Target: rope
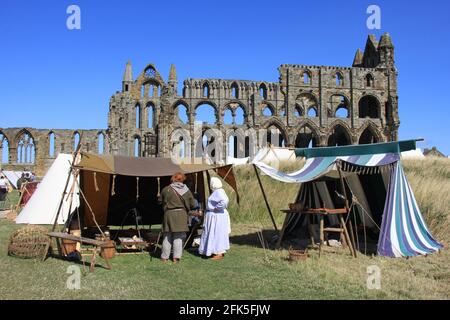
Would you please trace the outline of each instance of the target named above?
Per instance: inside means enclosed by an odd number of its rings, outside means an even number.
[[[157,197],[159,198],[161,196],[160,183],[160,177],[157,177],[158,190]]]
[[[136,200],[140,199],[139,198],[139,177],[136,177]]]
[[[198,186],[198,177],[197,179],[198,174],[196,171],[195,176],[195,182],[194,187],[195,191],[194,189],[194,194],[197,194]],[[158,181],[158,186],[159,184],[159,179]]]
[[[94,181],[95,191],[98,192],[99,190],[99,188],[97,182],[97,178],[96,173],[95,171],[93,175]]]
[[[76,182],[78,186],[80,193],[82,196],[84,200],[92,215],[93,219],[94,222],[96,226],[104,238],[105,238],[105,235],[98,224],[96,220],[95,215],[92,209],[92,208],[88,202],[80,186],[79,185],[77,180],[75,179]]]
[[[115,194],[115,181],[116,175],[113,175],[113,178],[111,190],[111,196],[114,196]]]

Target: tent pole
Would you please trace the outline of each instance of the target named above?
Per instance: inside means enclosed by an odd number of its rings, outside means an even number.
[[[58,208],[56,216],[53,224],[52,231],[52,232],[55,231],[59,215],[60,215],[60,213],[66,192],[72,173],[72,166],[71,166],[68,173],[64,189],[63,190],[60,202]]]
[[[72,174],[73,165],[75,161],[81,150],[81,143],[83,135],[83,131],[82,130],[78,144],[73,154],[73,157],[71,166],[69,171],[64,189],[62,195],[61,200],[59,204],[57,213],[53,224],[52,231],[53,232],[56,228],[58,217],[59,217],[63,202],[70,179],[70,177]]]
[[[338,162],[337,163],[337,167],[339,175],[341,185],[345,199],[345,207],[348,215],[350,215],[349,205],[347,193],[345,187],[343,178],[341,170],[341,161],[340,161]],[[351,251],[353,252],[353,256],[356,257],[357,256],[356,252],[355,243],[352,225],[351,224],[351,220],[349,224],[350,229],[349,232],[351,237],[350,241]],[[345,227],[345,226],[346,225],[342,226]]]
[[[253,166],[261,191],[262,192],[265,203],[270,216],[275,229],[278,233],[278,229],[275,222],[270,206],[268,202],[266,194],[261,181],[258,171],[255,164],[253,164]]]

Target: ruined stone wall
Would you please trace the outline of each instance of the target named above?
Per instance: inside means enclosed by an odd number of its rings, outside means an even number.
[[[215,141],[219,138],[224,143],[218,146],[219,161],[226,161],[228,155],[240,157],[251,156],[268,142],[275,145],[297,147],[328,146],[389,141],[396,140],[400,122],[398,116],[397,75],[394,59],[394,47],[389,35],[385,33],[379,41],[373,36],[368,37],[364,52],[358,49],[351,67],[316,66],[283,64],[278,68],[279,82],[215,79],[187,79],[183,81],[182,92],[178,92],[178,84],[175,67],[171,66],[168,81],[164,80],[154,65],[149,64],[133,79],[131,63],[127,63],[122,82],[122,89],[110,97],[107,129],[83,130],[82,150],[89,152],[98,152],[99,134],[104,134],[104,152],[119,155],[153,157],[169,157],[175,146],[184,145],[184,157],[199,157],[202,150],[203,138],[207,129],[216,129]],[[40,175],[45,171],[59,152],[73,152],[75,130],[59,130],[24,128],[0,129],[0,139],[6,139],[9,144],[9,164],[3,164],[3,168],[21,169],[28,167]],[[28,133],[33,139],[35,150],[35,163],[19,163],[17,149],[22,133]],[[196,123],[198,108],[205,105],[213,109],[214,117],[209,123]],[[49,156],[49,133],[55,134],[55,155]],[[243,136],[244,140],[230,145],[230,137]],[[187,121],[183,122],[179,116],[179,111],[186,109]],[[278,133],[279,137],[274,140],[263,129]],[[231,113],[232,122],[225,122],[225,113]],[[242,119],[239,123],[235,118],[242,113]],[[183,138],[176,136],[182,128]],[[207,144],[212,141],[211,136],[206,136]]]

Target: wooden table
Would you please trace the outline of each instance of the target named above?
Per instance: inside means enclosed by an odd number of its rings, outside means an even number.
[[[74,235],[62,232],[50,232],[46,234],[51,238],[54,238],[56,241],[58,249],[62,256],[61,248],[61,244],[59,240],[63,240],[63,239],[75,241],[81,244],[85,244],[94,246],[94,250],[92,250],[92,256],[90,264],[90,272],[94,271],[97,251],[103,247],[111,245],[107,242],[83,237],[79,237]],[[50,240],[44,254],[43,260],[45,260],[51,242]],[[107,266],[106,268],[109,270],[111,269],[111,265],[109,263],[108,259],[103,257]]]
[[[341,234],[341,238],[343,238],[348,245],[350,252],[352,256],[356,257],[356,253],[351,241],[349,235],[343,216],[347,214],[348,212],[346,208],[330,209],[332,208],[306,208],[302,210],[297,210],[285,209],[281,211],[287,214],[305,214],[307,219],[307,224],[308,230],[311,240],[312,245],[314,245],[314,241],[313,236],[311,222],[311,216],[317,216],[319,220],[320,232],[319,257],[320,257],[324,240],[324,232],[336,232]],[[329,215],[338,215],[340,223],[340,228],[324,228],[324,217]],[[287,219],[285,219],[279,237],[276,247],[279,248],[281,244],[284,233],[287,226]]]

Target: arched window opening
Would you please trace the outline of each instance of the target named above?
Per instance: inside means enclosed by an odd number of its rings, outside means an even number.
[[[267,143],[268,145],[272,145],[276,147],[285,147],[286,145],[285,141],[286,141],[284,136],[280,129],[277,126],[273,125],[267,129]]]
[[[119,118],[118,124],[119,128],[122,128],[123,126],[123,119],[124,118],[120,117]]]
[[[302,114],[302,110],[300,106],[297,105],[295,108],[294,113],[295,117],[300,117],[304,114]]]
[[[209,98],[210,96],[210,91],[208,83],[204,83],[203,86],[203,97]]]
[[[332,132],[328,139],[328,146],[337,146],[350,145],[351,143],[349,136],[346,129],[340,125],[338,125],[334,127]]]
[[[373,87],[374,85],[374,78],[371,74],[367,74],[365,77],[365,83],[367,87]]]
[[[344,95],[339,94],[335,94],[330,97],[329,107],[328,114],[329,112],[329,117],[338,117],[347,118],[350,116],[349,112],[349,108],[350,104],[348,100]]]
[[[237,107],[235,111],[235,124],[239,125],[243,125],[245,122],[245,115],[244,108],[242,107]]]
[[[0,163],[4,164],[8,164],[9,162],[9,142],[7,138],[0,132],[0,153],[1,159]]]
[[[179,138],[179,157],[181,158],[185,158],[186,156],[186,148],[184,138],[185,137],[181,136]]]
[[[17,163],[24,164],[33,164],[35,161],[35,149],[34,140],[31,135],[27,132],[23,132],[19,139],[17,151]]]
[[[188,113],[188,109],[186,105],[182,104],[178,104],[175,108],[175,115],[181,123],[187,124],[189,121]]]
[[[224,118],[223,120],[224,124],[229,125],[233,124],[234,122],[232,111],[230,109],[226,109],[224,113]]]
[[[201,158],[210,159],[214,161],[216,155],[215,144],[215,139],[214,135],[209,134],[206,130],[202,135],[199,139],[196,146],[196,157]]]
[[[360,99],[359,104],[359,118],[378,118],[381,116],[379,115],[380,105],[378,99],[372,96],[365,96]]]
[[[336,117],[344,118],[348,118],[349,116],[348,109],[345,107],[338,107],[338,109],[336,111]]]
[[[231,86],[231,97],[235,99],[238,99],[239,97],[239,91],[238,87],[236,83],[233,83]]]
[[[78,146],[78,145],[80,142],[80,134],[78,132],[74,132],[73,137],[73,151],[75,151]]]
[[[309,84],[307,85],[311,84],[311,76],[309,72],[307,71],[306,70],[303,74],[303,83],[305,84]]]
[[[245,137],[244,153],[244,157],[249,157],[250,155],[250,137],[248,136]]]
[[[141,97],[145,97],[145,86],[144,83],[141,87]]]
[[[55,134],[52,132],[50,132],[48,137],[49,151],[49,157],[53,158],[54,156],[55,158]]]
[[[141,109],[139,104],[138,103],[135,107],[135,125],[136,125],[135,127],[139,129],[140,127],[141,129]]]
[[[263,116],[268,117],[270,117],[274,115],[274,111],[273,110],[270,106],[266,105],[264,105],[262,111]]]
[[[370,128],[366,128],[361,135],[359,140],[359,144],[368,144],[375,143],[379,142],[376,136]]]
[[[141,140],[139,136],[135,136],[134,141],[134,157],[141,157]]]
[[[154,126],[154,106],[152,104],[148,104],[146,108],[147,118],[147,127],[149,128],[153,128]]]
[[[217,122],[215,110],[213,106],[209,104],[202,104],[196,107],[196,114],[195,118],[196,122],[208,123],[209,124],[214,124]]]
[[[343,75],[340,73],[336,73],[335,78],[336,87],[337,86],[343,86],[344,82],[343,84]]]
[[[238,157],[237,153],[237,138],[235,135],[231,135],[228,140],[228,156],[233,158],[237,158]]]
[[[260,97],[264,100],[267,100],[267,86],[266,88],[265,84],[261,84],[259,90]]]
[[[306,148],[317,147],[318,145],[317,135],[313,133],[313,132],[311,128],[307,126],[306,126],[302,128],[301,128],[296,138],[295,145],[296,148]]]
[[[100,154],[100,155],[104,153],[104,138],[105,138],[103,133],[101,132],[99,132],[97,137],[98,143],[98,154]]]
[[[318,115],[317,116],[317,111],[315,107],[311,107],[309,108],[307,113],[308,117],[317,117]]]

